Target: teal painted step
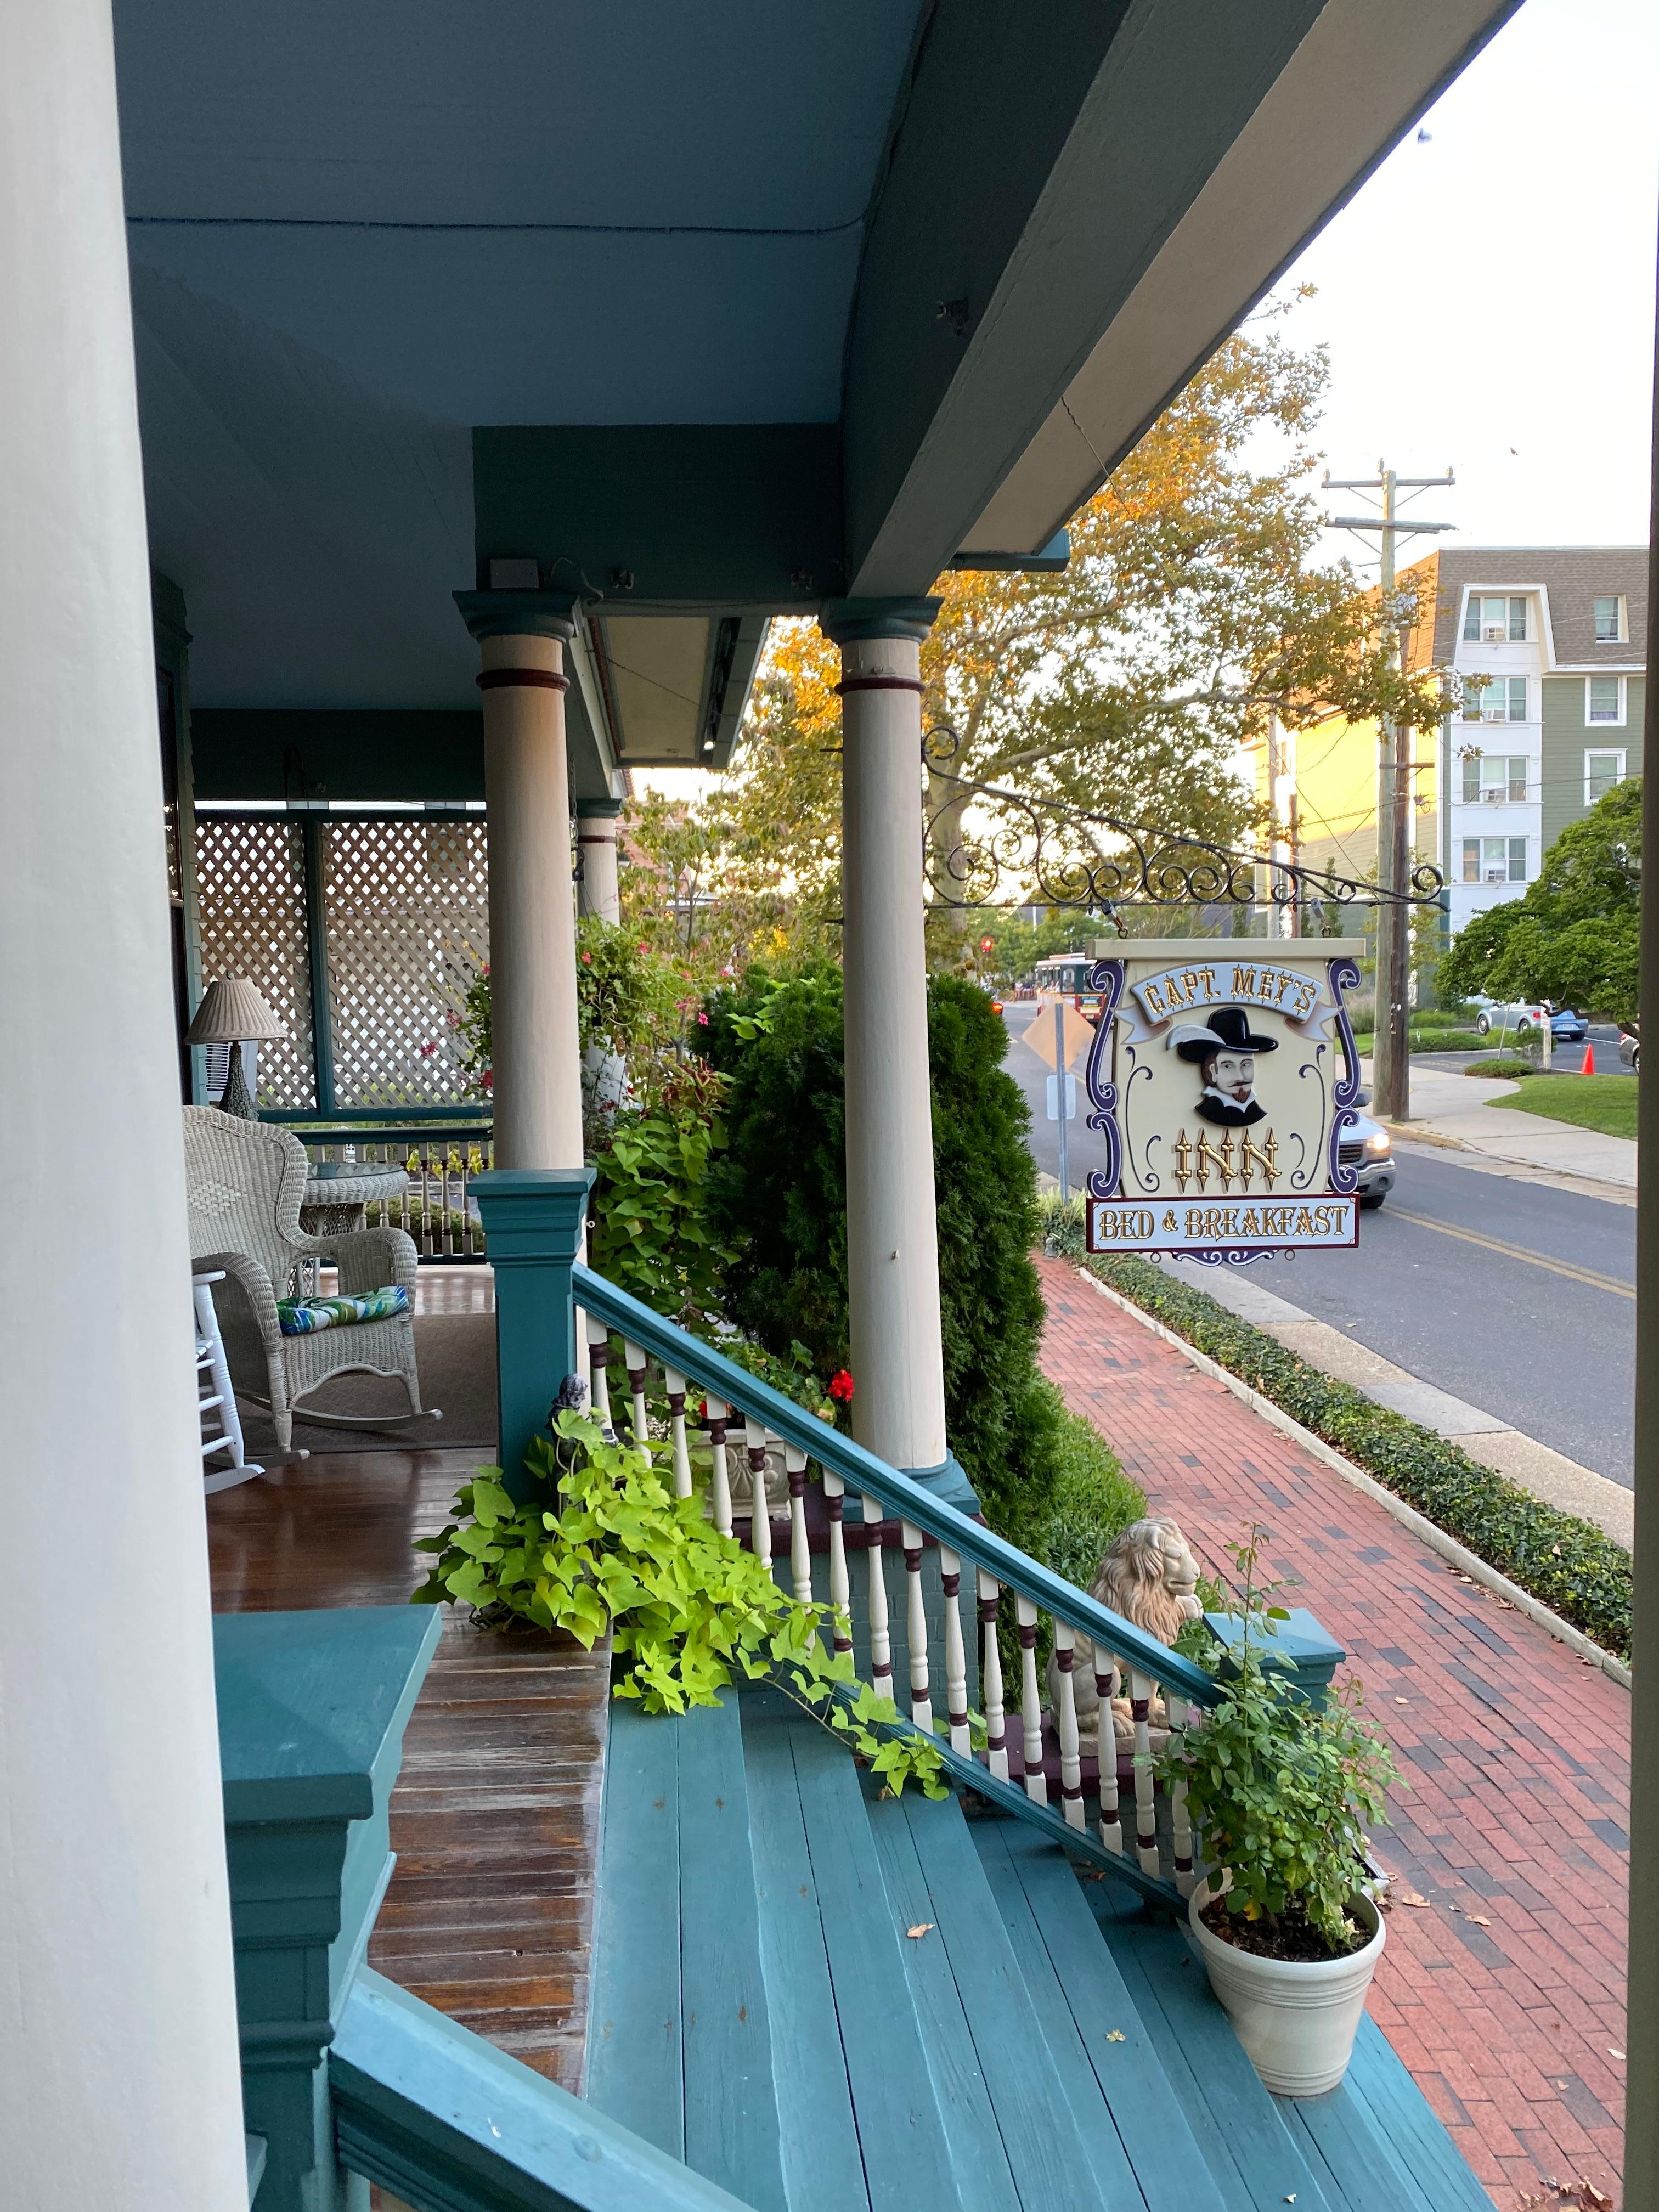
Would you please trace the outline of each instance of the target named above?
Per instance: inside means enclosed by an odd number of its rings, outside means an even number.
[[[980,1847],[956,1800],[878,1800],[844,1749],[774,1692],[729,1693],[720,1712],[649,1721],[629,1705],[613,1706],[597,1921],[587,2093],[597,2106],[767,2212],[1229,2212],[1199,2141],[1160,2072],[1120,1972],[1073,1881]],[[731,1952],[718,1977],[716,2024],[744,2083],[740,2099],[697,2061],[699,2037],[717,1929]]]
[[[1319,2212],[1492,2212],[1489,2198],[1386,2039],[1368,2015],[1362,2021],[1348,2075],[1335,2091],[1313,2100],[1276,2098],[1263,2088],[1210,1989],[1203,1967],[1178,1925],[1143,1914],[1132,1894],[1115,1884],[1085,1881],[1076,1884],[1105,1937],[1170,2084],[1188,2112],[1229,2212],[1274,2212],[1293,2196],[1298,2212],[1311,2205]]]

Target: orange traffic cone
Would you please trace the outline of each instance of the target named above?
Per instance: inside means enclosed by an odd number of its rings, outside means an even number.
[[[1586,1050],[1581,1072],[1583,1075],[1594,1075],[1595,1072],[1594,1061],[1594,1049],[1593,1043],[1587,1041]]]

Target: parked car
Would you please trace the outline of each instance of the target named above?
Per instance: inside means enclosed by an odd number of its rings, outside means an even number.
[[[1639,1025],[1632,1022],[1620,1024],[1620,1031],[1619,1049],[1620,1063],[1639,1074]]]
[[[1554,1042],[1583,1042],[1589,1035],[1588,1017],[1571,1008],[1555,1008],[1547,1001],[1482,1003],[1474,1024],[1477,1033],[1484,1036],[1494,1031],[1508,1031],[1524,1039],[1548,1024]]]
[[[1340,1164],[1358,1169],[1358,1190],[1360,1206],[1369,1211],[1381,1207],[1395,1182],[1397,1169],[1391,1154],[1391,1140],[1389,1132],[1363,1111],[1343,1133],[1339,1145]],[[1370,1103],[1370,1091],[1360,1091],[1358,1103],[1362,1106]]]

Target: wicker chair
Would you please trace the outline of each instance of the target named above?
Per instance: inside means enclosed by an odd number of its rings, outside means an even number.
[[[403,1231],[372,1227],[334,1237],[308,1237],[299,1228],[299,1208],[309,1168],[301,1142],[287,1129],[236,1118],[216,1109],[185,1107],[184,1115],[191,1249],[195,1270],[223,1270],[225,1279],[213,1292],[232,1378],[239,1394],[270,1407],[280,1449],[290,1449],[294,1413],[300,1401],[337,1374],[362,1371],[397,1376],[407,1389],[411,1419],[421,1413],[411,1312],[290,1337],[281,1333],[276,1302],[289,1295],[296,1263],[316,1256],[337,1266],[341,1295],[359,1294],[395,1284],[413,1293],[417,1263],[416,1246]],[[352,1417],[317,1413],[307,1418],[343,1425],[379,1425],[402,1416]]]

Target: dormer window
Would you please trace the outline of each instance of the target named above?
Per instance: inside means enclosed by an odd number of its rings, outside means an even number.
[[[1624,595],[1605,595],[1594,597],[1592,604],[1595,641],[1599,644],[1624,642],[1627,640],[1626,603]]]
[[[1527,598],[1524,594],[1499,596],[1471,594],[1467,602],[1462,635],[1464,641],[1489,643],[1524,642],[1528,635]]]

